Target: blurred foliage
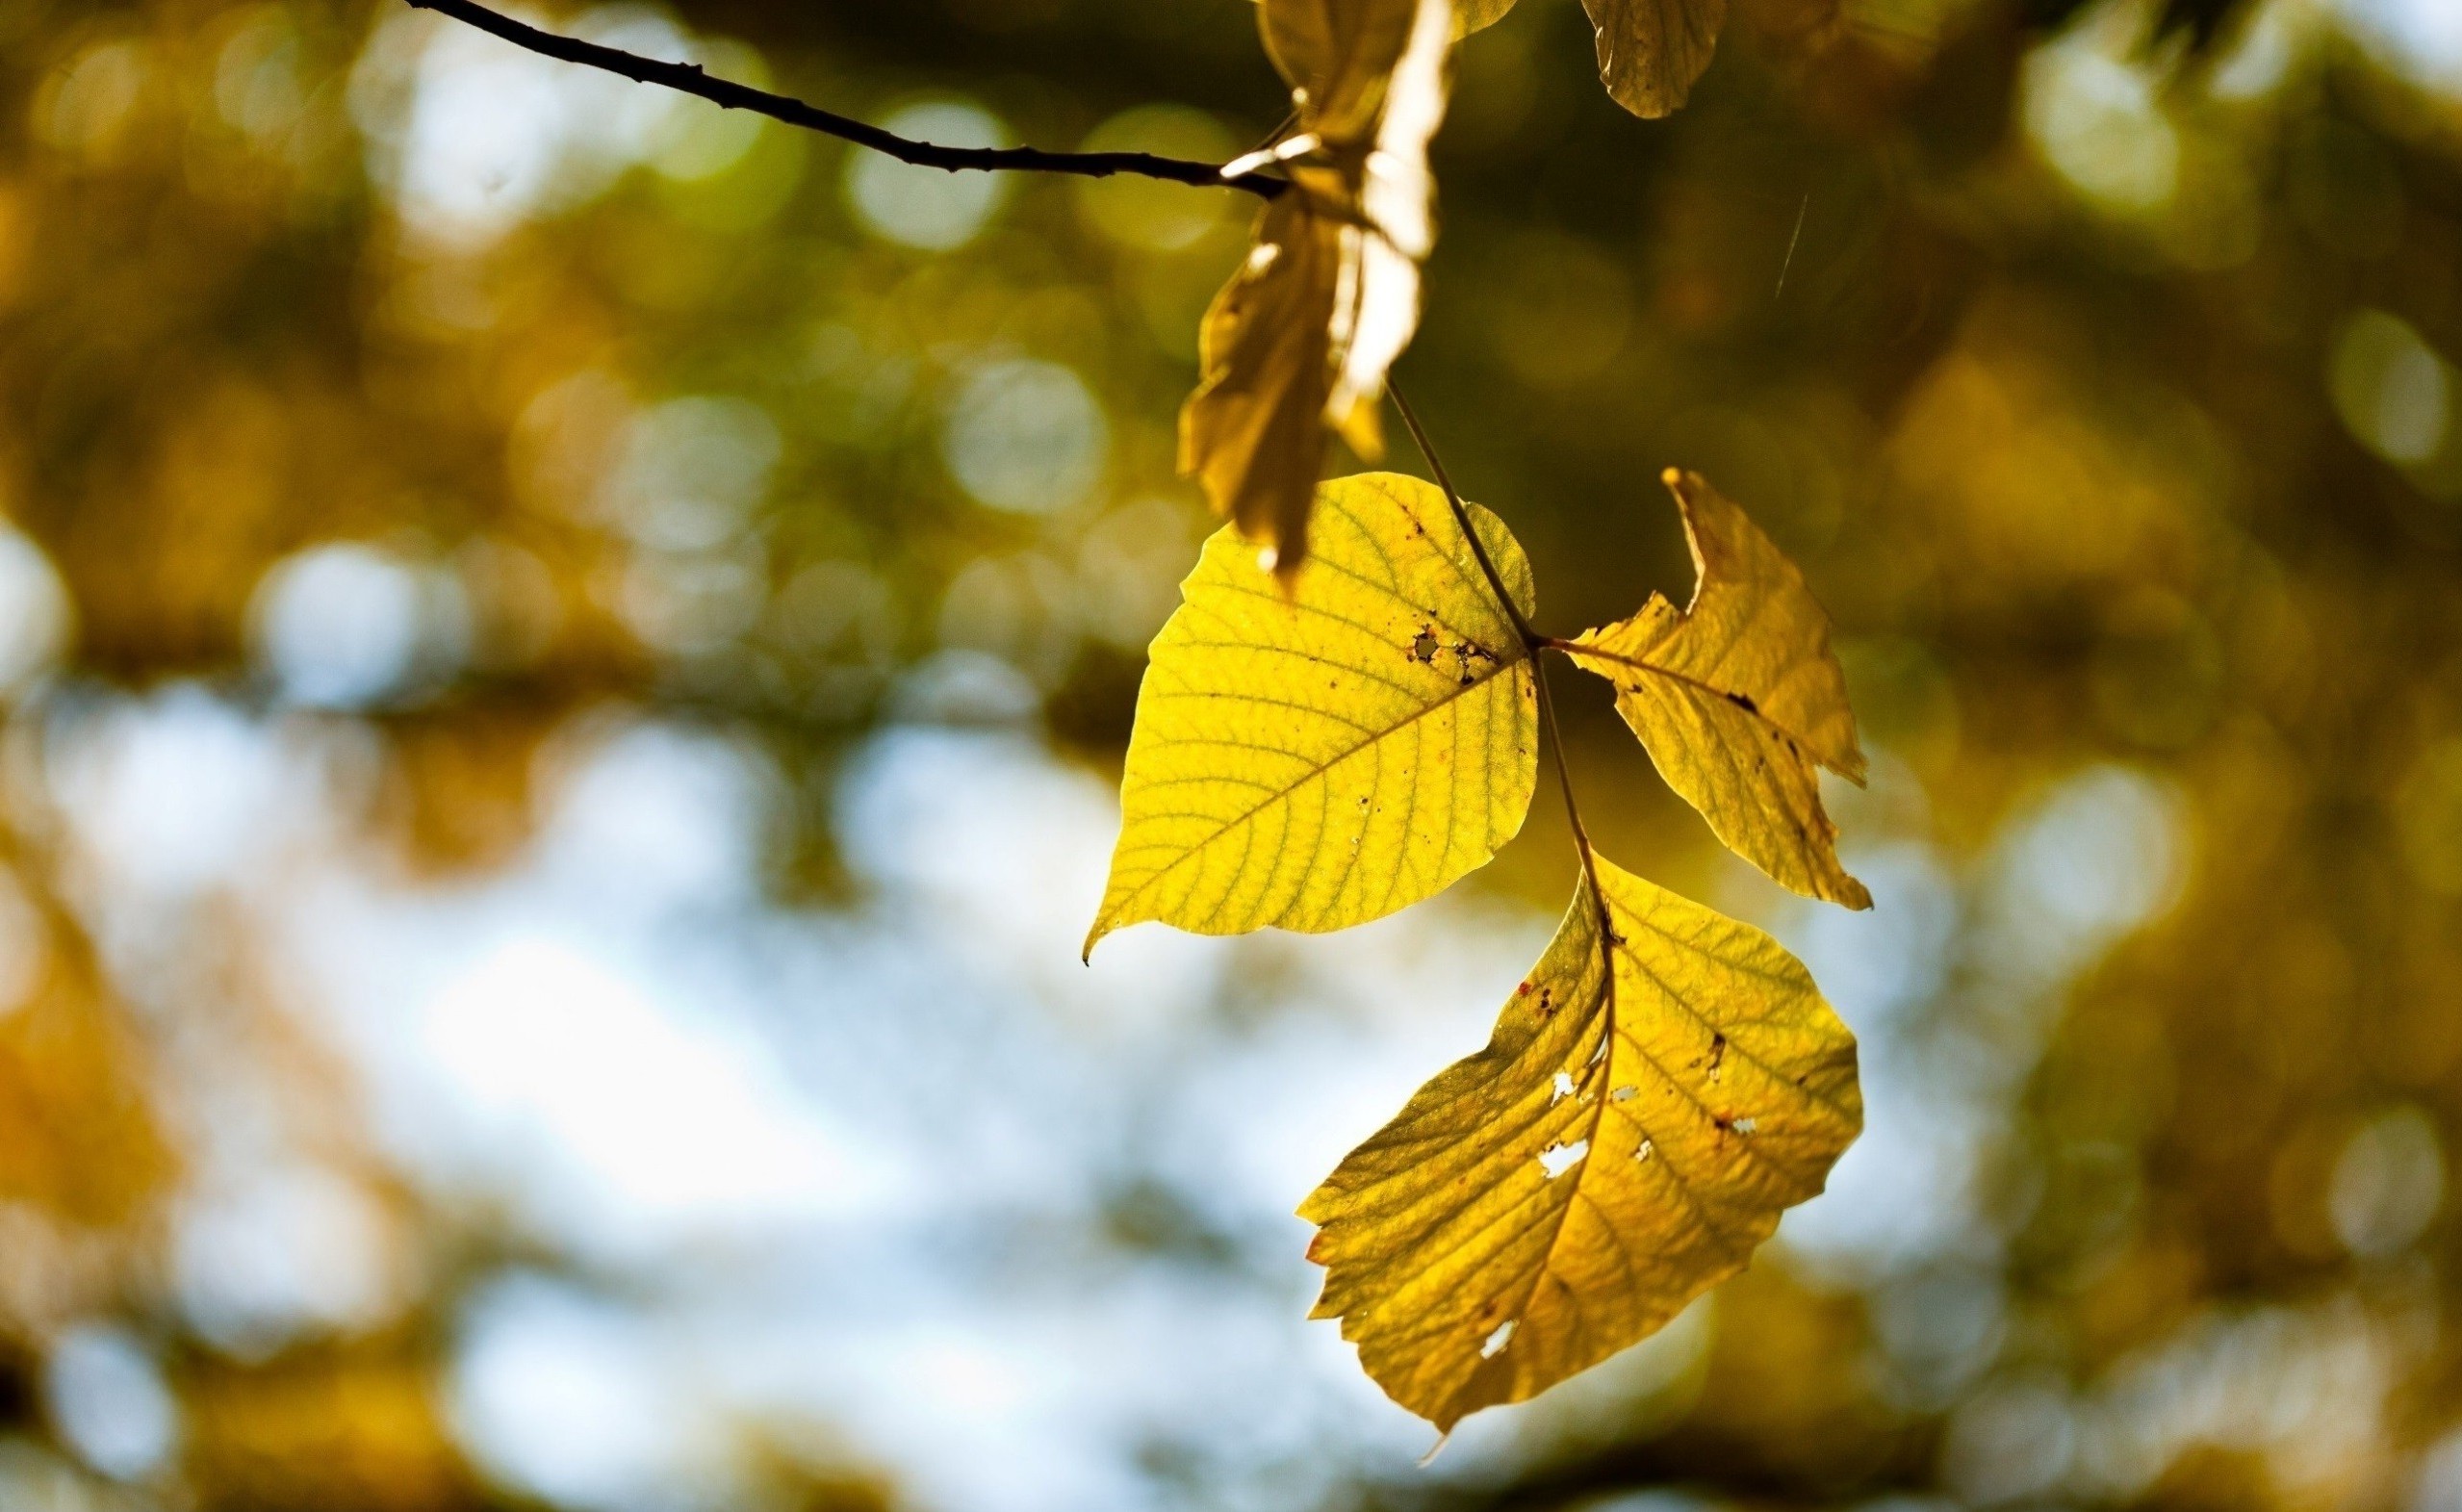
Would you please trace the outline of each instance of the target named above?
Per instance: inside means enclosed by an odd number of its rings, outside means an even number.
[[[1971,1224],[1862,1266],[1776,1254],[1717,1295],[1690,1362],[1500,1482],[1365,1485],[1366,1502],[1550,1507],[1654,1485],[1717,1501],[1834,1504],[1887,1495],[2189,1507],[2451,1507],[2462,1478],[2429,1451],[2462,1425],[2462,1255],[2449,1181],[2462,1067],[2462,103],[2313,3],[2167,10],[2213,44],[2193,52],[2126,0],[2048,13],[2014,0],[1859,0],[1827,50],[1791,44],[1785,6],[1755,7],[1677,117],[1638,123],[1589,85],[1579,8],[1535,0],[1469,43],[1437,160],[1445,222],[1406,377],[1456,476],[1527,544],[1555,633],[1608,621],[1689,573],[1653,479],[1671,463],[1701,470],[1765,522],[1830,607],[1879,770],[1848,840],[1929,859],[1932,905],[1876,882],[1879,921],[1942,919],[1944,962],[1881,1037],[1982,1116]],[[474,1471],[440,1403],[441,1318],[519,1243],[414,1192],[368,1151],[348,1077],[293,1026],[237,908],[165,939],[122,939],[54,756],[125,692],[220,700],[325,748],[367,798],[352,843],[413,874],[480,874],[521,847],[559,739],[607,708],[645,708],[755,742],[781,775],[767,882],[783,896],[845,896],[829,796],[841,756],[887,715],[1046,727],[1060,750],[1116,767],[1142,653],[1207,523],[1172,466],[1172,409],[1193,380],[1196,316],[1243,248],[1248,205],[1141,184],[917,184],[776,127],[490,67],[488,46],[378,0],[14,0],[0,9],[0,479],[10,712],[0,748],[7,1012],[0,1039],[0,1501],[38,1506],[447,1509],[529,1505]],[[822,7],[702,0],[666,11],[552,12],[559,24],[689,32],[708,65],[858,113],[1045,143],[1239,151],[1280,114],[1245,0],[939,0]],[[317,1146],[380,1218],[402,1278],[388,1319],[252,1352],[204,1336],[167,1278],[172,1217],[217,1109],[231,1101]],[[1569,730],[1601,843],[1675,889],[1786,917],[1643,770],[1604,697],[1572,699]],[[132,1337],[158,1356],[184,1423],[176,1464],[120,1484],[74,1464],[55,1399],[64,1359],[115,1370]],[[893,1483],[748,1435],[743,1452],[776,1506],[895,1505]],[[2120,868],[2064,873],[2061,846],[2119,813],[2142,841]],[[1552,908],[1559,848],[1514,851],[1478,884]],[[145,990],[157,957],[212,989]],[[448,56],[477,84],[421,89]]]

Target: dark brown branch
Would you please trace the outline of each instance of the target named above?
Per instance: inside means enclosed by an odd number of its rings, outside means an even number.
[[[1209,188],[1229,187],[1270,200],[1283,192],[1288,181],[1254,172],[1225,178],[1220,166],[1134,152],[1061,153],[1032,147],[966,148],[913,141],[798,100],[710,76],[698,65],[668,63],[540,30],[469,0],[405,0],[412,8],[435,11],[537,54],[697,96],[728,109],[741,109],[855,143],[915,166],[951,171],[1034,171],[1101,178],[1125,174]]]

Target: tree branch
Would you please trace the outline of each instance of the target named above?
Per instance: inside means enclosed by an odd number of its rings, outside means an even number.
[[[405,0],[413,8],[437,12],[539,55],[687,93],[729,109],[746,110],[878,151],[910,165],[951,171],[1034,171],[1099,178],[1126,174],[1202,187],[1236,189],[1270,200],[1287,189],[1287,180],[1252,172],[1225,178],[1220,166],[1134,152],[1061,153],[1031,147],[988,148],[953,147],[911,140],[798,100],[710,76],[696,64],[673,64],[540,30],[470,0]]]

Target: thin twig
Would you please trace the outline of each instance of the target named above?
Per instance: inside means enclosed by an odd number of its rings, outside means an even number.
[[[1252,155],[1274,146],[1284,140],[1298,121],[1300,113],[1295,105],[1278,123],[1251,147],[1246,155]]]
[[[1603,930],[1612,936],[1604,897],[1596,873],[1592,844],[1582,821],[1570,774],[1564,742],[1544,660],[1533,656],[1532,667],[1544,732],[1559,781],[1567,820],[1574,836],[1584,877],[1599,907]]]
[[[1220,166],[1137,152],[1060,153],[1033,147],[977,148],[949,146],[911,140],[793,98],[710,76],[696,64],[669,63],[534,28],[471,0],[405,0],[413,8],[437,12],[539,55],[687,93],[726,108],[746,110],[878,151],[910,165],[951,171],[1033,171],[1100,178],[1125,174],[1203,187],[1235,189],[1270,200],[1287,189],[1287,181],[1258,172],[1224,178]]]

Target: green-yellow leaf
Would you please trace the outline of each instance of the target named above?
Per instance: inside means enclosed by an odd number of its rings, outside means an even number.
[[[1729,0],[1583,0],[1595,31],[1600,74],[1612,97],[1636,115],[1652,119],[1671,114],[1684,103],[1694,83],[1708,66],[1727,13]]]
[[[1865,769],[1841,670],[1830,647],[1830,622],[1795,565],[1736,507],[1697,475],[1669,471],[1665,479],[1682,510],[1699,581],[1693,602],[1681,611],[1656,594],[1636,616],[1563,643],[1577,663],[1615,684],[1617,706],[1671,786],[1703,814],[1723,842],[1790,889],[1856,909],[1870,907],[1869,893],[1841,865],[1835,853],[1836,829],[1820,801],[1819,767],[1860,782]]]
[[[1257,549],[1228,529],[1216,533],[1182,588],[1184,602],[1152,643],[1122,782],[1123,825],[1105,899],[1086,945],[1136,921],[1159,920],[1203,934],[1236,934],[1268,926],[1320,933],[1362,923],[1423,899],[1488,859],[1520,830],[1535,782],[1535,682],[1527,653],[1437,488],[1398,474],[1370,474],[1330,481],[1318,494],[1318,552],[1286,590],[1261,568]],[[1501,521],[1472,505],[1487,553],[1526,617],[1533,602],[1528,562]]]
[[[1814,1195],[1862,1123],[1854,1041],[1797,961],[1765,935],[1595,859],[1552,943],[1503,1010],[1489,1045],[1427,1082],[1390,1124],[1349,1155],[1299,1211],[1321,1228],[1309,1252],[1328,1272],[1315,1317],[1338,1317],[1369,1373],[1399,1403],[1448,1430],[1470,1411],[1526,1398],[1650,1335],[1714,1283],[1742,1269],[1787,1207]]]

